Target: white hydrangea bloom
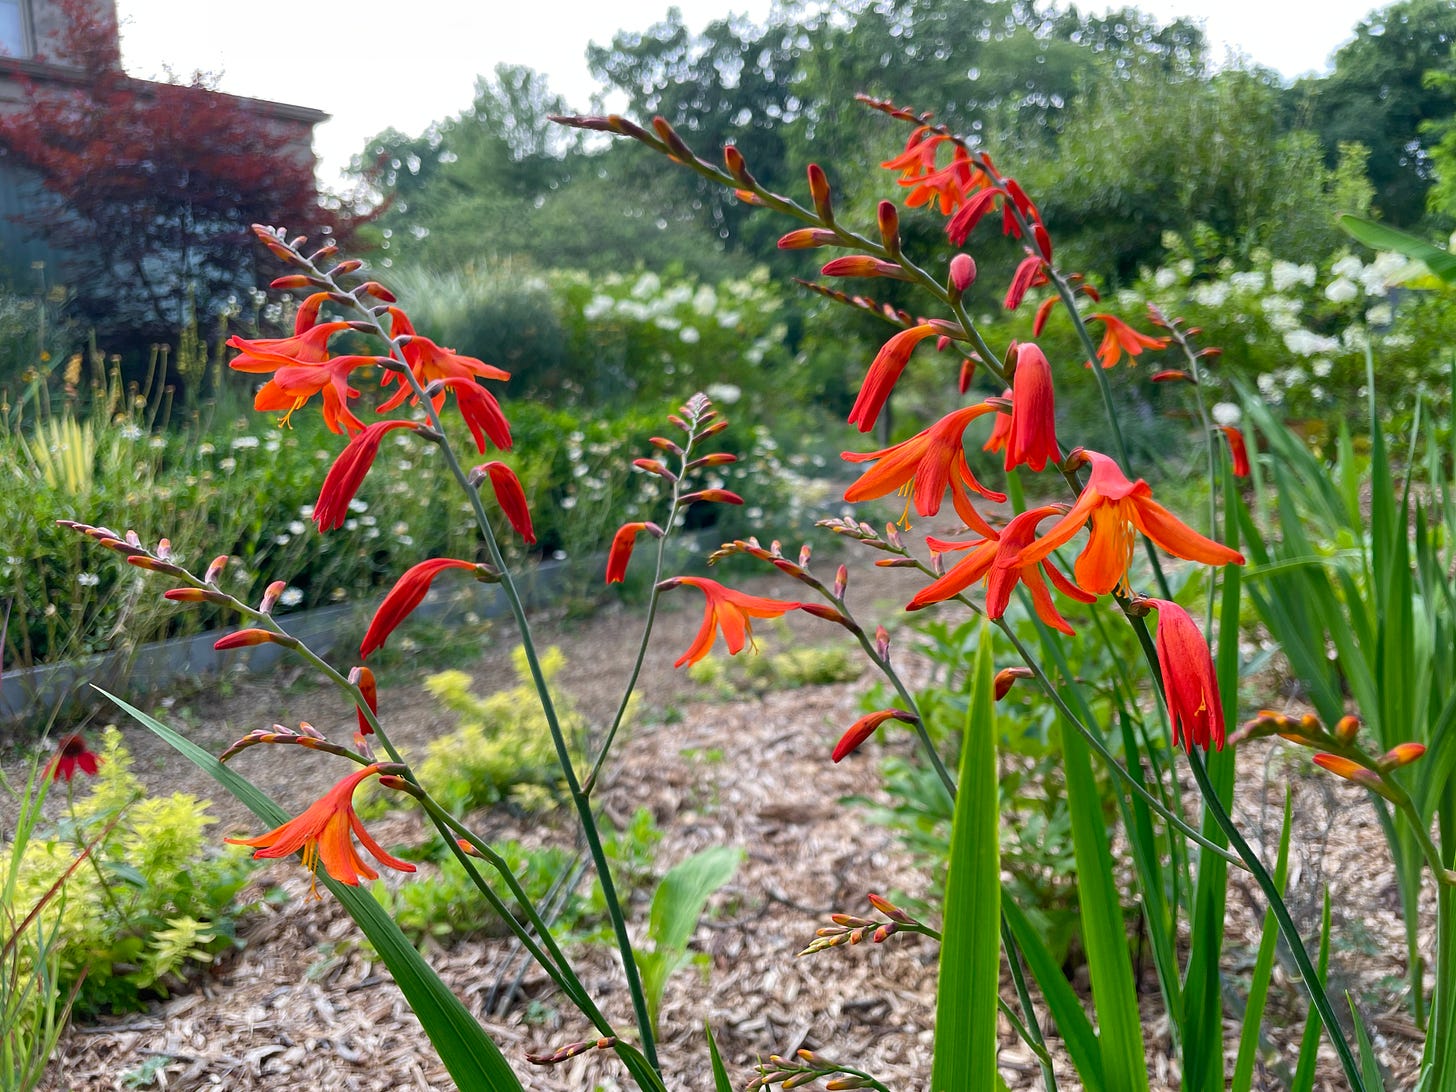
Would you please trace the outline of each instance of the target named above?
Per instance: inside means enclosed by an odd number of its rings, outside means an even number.
[[[1366,312],[1366,322],[1373,326],[1382,327],[1390,325],[1393,321],[1393,309],[1389,303],[1377,303]]]
[[[1219,281],[1201,283],[1195,286],[1191,293],[1194,302],[1203,307],[1214,308],[1222,307],[1227,301],[1231,292],[1231,287],[1227,282]]]
[[[1311,264],[1302,265],[1280,260],[1274,262],[1271,268],[1271,278],[1274,290],[1282,292],[1297,285],[1313,286],[1316,275],[1316,268]]]
[[[679,335],[681,340],[685,343],[690,345],[698,343],[701,339],[701,334],[694,326],[685,326],[681,331]]]
[[[1331,272],[1334,276],[1352,279],[1359,279],[1366,268],[1359,258],[1353,255],[1346,255],[1335,262],[1331,267]]]
[[[1234,273],[1230,276],[1229,281],[1233,288],[1238,291],[1259,292],[1265,288],[1265,276],[1262,271],[1252,270]]]
[[[610,314],[614,306],[614,300],[610,297],[603,294],[595,294],[583,308],[583,317],[589,321],[596,321]]]
[[[1360,288],[1352,281],[1342,276],[1335,279],[1327,286],[1324,293],[1327,299],[1337,303],[1343,303],[1355,299],[1360,293]]]
[[[656,274],[649,271],[644,273],[639,277],[630,290],[630,294],[637,299],[645,299],[658,294],[661,289],[661,282]]]
[[[1170,268],[1164,267],[1160,267],[1156,272],[1154,276],[1154,285],[1160,290],[1166,290],[1174,286],[1179,279],[1176,271]]]
[[[1285,332],[1283,339],[1287,349],[1294,354],[1307,357],[1339,350],[1340,342],[1335,338],[1318,335],[1305,329],[1300,328]]]
[[[1318,378],[1325,378],[1329,376],[1332,370],[1333,365],[1331,360],[1325,357],[1321,357],[1313,362],[1311,366],[1312,373]]]
[[[1211,408],[1211,414],[1215,422],[1221,426],[1235,426],[1241,423],[1242,417],[1241,407],[1235,403],[1227,402],[1217,402]]]
[[[735,385],[724,383],[717,383],[708,385],[705,392],[714,402],[729,405],[735,404],[740,400],[742,393],[741,388]]]

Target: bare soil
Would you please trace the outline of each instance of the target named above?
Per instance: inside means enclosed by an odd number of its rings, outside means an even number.
[[[665,835],[656,859],[663,869],[707,844],[745,846],[748,857],[696,932],[695,949],[707,957],[706,974],[688,967],[670,982],[663,1008],[662,1058],[672,1088],[711,1090],[702,1026],[709,1021],[738,1087],[749,1082],[759,1061],[806,1047],[848,1061],[906,1092],[926,1087],[931,1053],[937,947],[919,937],[900,937],[795,959],[832,911],[865,912],[865,892],[923,891],[928,880],[909,866],[892,830],[869,823],[848,797],[881,798],[878,758],[889,748],[908,748],[907,733],[870,745],[838,766],[828,760],[833,743],[858,714],[871,679],[726,700],[695,687],[671,667],[701,622],[701,599],[686,588],[669,596],[641,682],[641,713],[600,796],[609,818],[623,823],[639,805],[650,807]],[[43,1088],[91,1092],[126,1088],[272,1090],[450,1089],[451,1082],[387,972],[356,944],[357,930],[335,901],[307,899],[308,878],[293,860],[271,864],[255,882],[286,888],[287,903],[266,902],[243,924],[242,946],[168,1001],[67,1032]],[[1404,950],[1394,873],[1374,815],[1359,791],[1309,768],[1307,756],[1278,741],[1240,750],[1236,816],[1255,844],[1272,857],[1286,785],[1292,790],[1296,820],[1290,899],[1308,938],[1316,935],[1322,885],[1329,883],[1335,920],[1331,996],[1352,995],[1365,1016],[1392,1088],[1411,1088],[1422,1041],[1403,998]],[[528,1089],[556,1092],[622,1089],[629,1083],[613,1058],[595,1050],[551,1069],[527,1064],[525,1056],[594,1035],[533,967],[509,1012],[486,1015],[483,1008],[494,983],[511,980],[520,964],[509,940],[471,936],[430,954],[441,974],[488,1027]],[[215,752],[257,726],[308,719],[327,734],[349,735],[353,727],[326,690],[292,687],[284,674],[266,681],[238,680],[177,705],[165,716]],[[537,643],[560,645],[568,659],[560,684],[594,724],[610,719],[640,626],[636,616],[610,609],[585,621],[545,618]],[[1263,924],[1256,888],[1236,871],[1230,886],[1225,945],[1226,1052],[1236,1050],[1242,1000]],[[142,729],[122,725],[139,773],[156,791],[186,790],[213,800],[221,832],[257,831],[253,819]],[[336,758],[259,746],[235,760],[289,808],[302,808],[338,777]],[[1279,959],[1266,1020],[1269,1046],[1254,1087],[1286,1087],[1305,1024],[1305,998],[1287,959]],[[432,664],[381,677],[381,714],[407,753],[454,726],[451,717],[415,684]],[[917,578],[854,557],[853,601],[862,623],[892,627]],[[1141,981],[1150,1076],[1158,1091],[1180,1088],[1178,1065],[1150,960]],[[630,1027],[630,1012],[615,952],[593,945],[570,952],[582,977],[617,1026]],[[757,626],[764,653],[802,642],[833,643],[843,632],[810,617]],[[471,670],[481,693],[512,685],[506,629],[500,626]],[[999,1066],[1011,1088],[1042,1087],[1035,1058],[1003,1022]],[[385,845],[406,841],[421,828],[408,813],[393,813],[370,827]],[[1345,1087],[1328,1044],[1322,1048],[1318,1089]],[[798,584],[765,578],[747,585],[760,593],[795,598]],[[1060,1087],[1077,1088],[1069,1065],[1058,1065]],[[646,917],[646,894],[638,892],[633,916]],[[1085,969],[1072,976],[1085,995]]]

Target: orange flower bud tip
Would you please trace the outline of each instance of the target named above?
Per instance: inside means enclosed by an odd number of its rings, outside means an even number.
[[[220,651],[269,643],[285,643],[284,639],[279,635],[271,631],[254,628],[247,628],[224,636],[215,642],[214,649]]]
[[[200,602],[205,600],[205,592],[201,589],[187,587],[164,590],[163,597],[168,600],[176,602]]]
[[[1169,369],[1153,373],[1150,380],[1155,383],[1178,382],[1185,382],[1196,385],[1196,379],[1188,372],[1176,369]]]
[[[1406,742],[1395,746],[1383,756],[1378,763],[1382,769],[1395,769],[1409,764],[1421,758],[1426,751],[1426,745],[1416,742]]]
[[[973,258],[969,254],[959,253],[952,257],[949,268],[950,283],[952,290],[958,294],[965,292],[973,285],[977,275],[977,267]]]

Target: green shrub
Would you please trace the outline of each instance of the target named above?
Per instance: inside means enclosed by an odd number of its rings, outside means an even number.
[[[457,670],[430,675],[424,683],[429,692],[459,718],[459,728],[430,742],[417,771],[421,781],[441,804],[457,815],[507,800],[527,810],[549,810],[561,776],[547,723],[521,647],[515,649],[512,661],[519,680],[517,686],[481,698],[470,691],[471,677]],[[565,736],[576,743],[579,757],[586,726],[583,718],[568,706],[558,703],[555,709]],[[565,665],[565,656],[554,646],[541,655],[541,666],[549,684]]]
[[[101,834],[87,861],[71,874],[60,897],[41,910],[39,929],[56,937],[50,950],[56,961],[54,987],[64,997],[78,981],[77,1012],[137,1010],[150,996],[164,996],[189,972],[232,944],[240,908],[233,901],[253,868],[245,852],[217,849],[206,828],[217,821],[207,813],[207,802],[183,793],[145,799],[118,731],[108,726],[100,754],[101,768],[85,793],[76,797],[56,831],[32,834],[10,876],[8,847],[0,846],[0,890],[9,890],[13,909],[33,907],[71,864],[81,847]]]

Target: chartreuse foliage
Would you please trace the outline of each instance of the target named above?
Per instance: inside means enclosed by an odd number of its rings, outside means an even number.
[[[74,990],[77,1011],[92,1013],[140,1008],[150,996],[166,996],[193,970],[210,965],[215,955],[231,945],[240,908],[233,900],[253,868],[241,853],[217,851],[208,827],[217,821],[207,814],[207,803],[185,793],[143,799],[140,781],[131,772],[131,759],[114,727],[106,730],[95,780],[77,778],[72,784],[77,791],[54,828],[32,828],[18,853],[5,852],[1,882],[9,911],[23,913],[45,901],[33,927],[46,939],[47,966],[43,969],[51,990],[64,999]],[[87,845],[86,864],[70,872],[62,890],[47,901],[46,894]]]

